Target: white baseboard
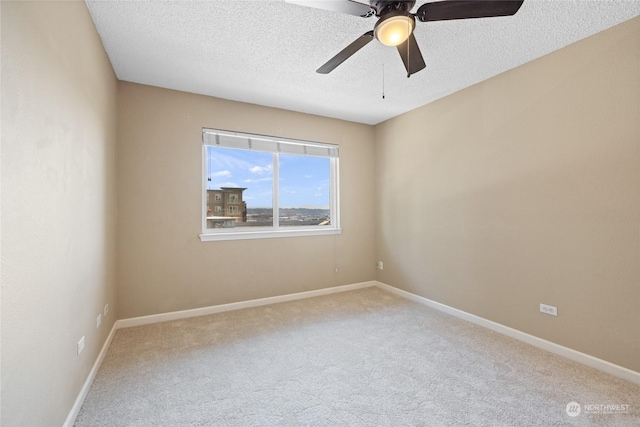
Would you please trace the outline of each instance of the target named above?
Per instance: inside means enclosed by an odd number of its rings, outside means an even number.
[[[62,427],[72,427],[93,382],[100,366],[110,346],[116,331],[118,328],[118,321],[116,321],[113,326],[93,366],[86,379],[84,384],[71,409]]]
[[[239,302],[200,308],[132,318],[120,320],[118,322],[118,328],[124,328],[174,320],[194,317],[247,308],[261,306],[313,297],[375,286],[378,284],[374,281],[365,282],[297,293]]]
[[[572,349],[563,346],[537,337],[503,325],[437,302],[414,294],[391,286],[380,282],[376,282],[378,287],[398,295],[425,305],[445,313],[470,322],[537,347],[566,358],[626,380],[636,384],[640,385],[640,373]]]

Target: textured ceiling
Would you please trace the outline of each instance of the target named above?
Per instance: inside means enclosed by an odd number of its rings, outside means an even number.
[[[208,0],[204,1],[96,1],[87,0],[87,4],[117,76],[121,80],[370,124],[375,124],[433,101],[539,57],[640,14],[640,0],[526,0],[516,16],[508,17],[417,23],[415,35],[427,65],[425,69],[408,78],[396,49],[387,47],[374,40],[328,75],[317,74],[315,70],[356,38],[373,28],[377,18],[364,18],[275,1]],[[413,12],[425,1],[417,1]]]

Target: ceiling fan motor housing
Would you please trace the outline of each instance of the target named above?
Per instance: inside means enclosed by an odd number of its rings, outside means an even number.
[[[391,12],[397,11],[401,11],[409,13],[414,6],[416,2],[414,1],[399,1],[377,0],[371,0],[370,3],[373,8],[377,11],[376,15],[379,17],[383,16]]]

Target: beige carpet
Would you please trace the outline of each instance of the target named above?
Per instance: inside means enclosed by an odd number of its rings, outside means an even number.
[[[75,426],[393,426],[523,426],[590,425],[623,426],[640,425],[640,387],[373,287],[360,290],[171,322],[118,330],[76,421]],[[567,404],[574,401],[581,405],[581,413],[573,418],[566,413]]]

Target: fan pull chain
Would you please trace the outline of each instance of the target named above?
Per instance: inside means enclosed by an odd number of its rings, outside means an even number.
[[[384,66],[384,62],[382,65],[382,99],[385,99],[385,81]]]

